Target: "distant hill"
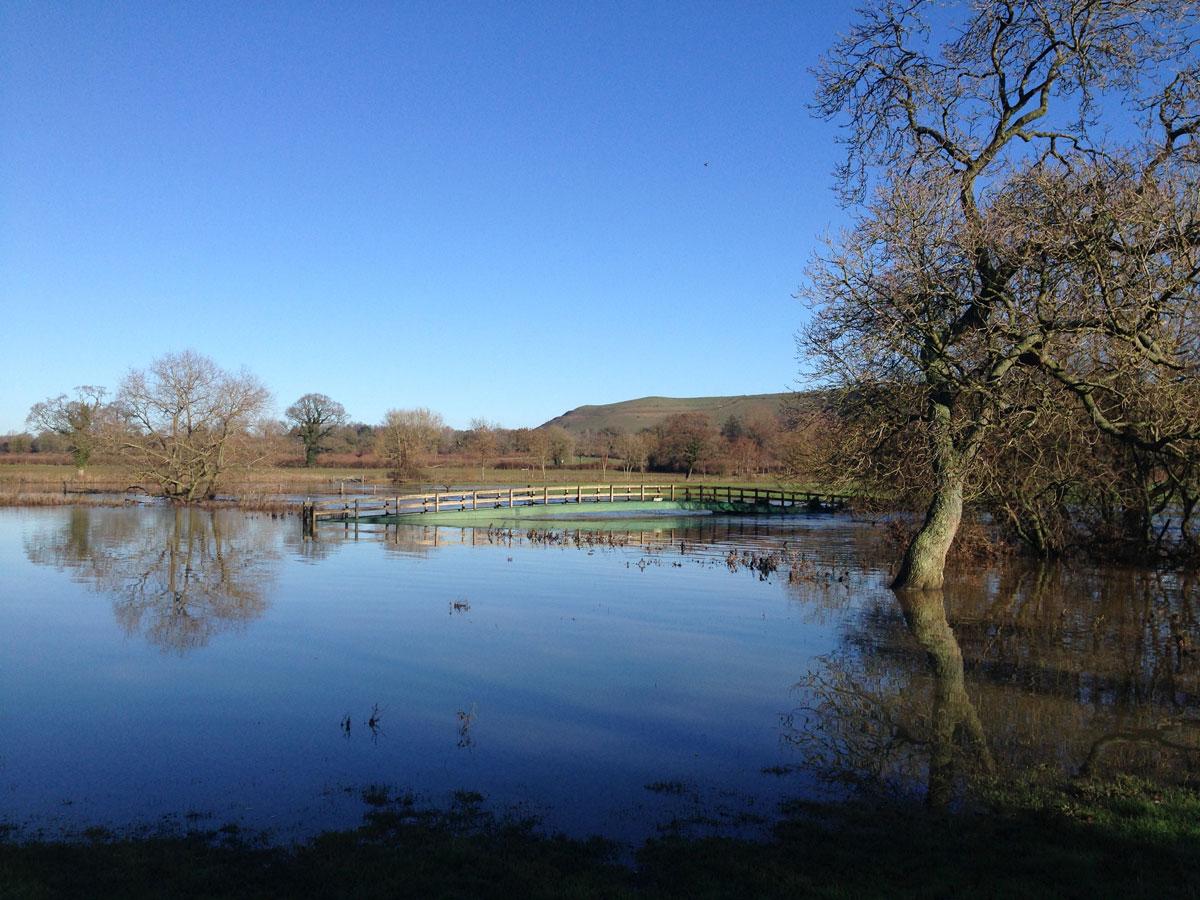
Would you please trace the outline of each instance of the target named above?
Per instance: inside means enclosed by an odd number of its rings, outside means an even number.
[[[736,416],[745,421],[758,417],[775,417],[782,404],[794,395],[782,393],[730,396],[689,398],[649,397],[608,404],[580,406],[546,422],[542,427],[557,425],[576,435],[588,432],[595,433],[605,428],[632,433],[654,426],[672,415],[681,413],[700,412],[708,415],[718,428],[731,416]]]

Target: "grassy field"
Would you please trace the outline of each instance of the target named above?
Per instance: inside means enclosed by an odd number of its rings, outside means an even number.
[[[653,428],[670,416],[683,413],[704,413],[718,428],[733,415],[745,421],[761,418],[773,419],[784,403],[792,401],[795,395],[788,393],[751,395],[689,398],[648,397],[609,404],[580,406],[548,421],[545,425],[557,425],[577,435],[587,432],[597,433],[607,428],[620,432],[636,433],[645,428]]]
[[[1171,898],[1200,894],[1200,796],[1193,788],[1164,788],[1120,777],[1107,781],[1027,782],[992,788],[972,810],[941,814],[891,801],[861,801],[839,806],[800,804],[791,807],[769,842],[666,836],[648,842],[628,857],[610,843],[540,836],[529,821],[504,820],[485,811],[477,794],[458,794],[446,811],[419,809],[410,798],[375,786],[363,795],[373,808],[359,829],[325,834],[299,847],[273,847],[232,827],[206,832],[117,836],[96,828],[69,842],[24,841],[17,832],[0,830],[0,898],[82,897],[639,897],[1080,897]]]

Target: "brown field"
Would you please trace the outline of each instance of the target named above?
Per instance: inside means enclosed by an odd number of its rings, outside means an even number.
[[[69,453],[44,452],[46,453],[0,453],[0,465],[13,466],[62,465],[70,465],[71,457]]]
[[[683,483],[687,480],[682,473],[625,473],[610,466],[602,473],[598,464],[546,469],[544,479],[539,467],[508,460],[482,468],[457,462],[429,465],[425,481],[394,484],[383,466],[322,465],[310,468],[282,464],[232,473],[222,482],[220,495],[236,497],[240,505],[269,504],[284,496],[347,493],[388,493],[398,490],[451,489],[498,485]],[[98,499],[100,494],[146,493],[141,488],[153,489],[121,466],[110,464],[91,465],[81,474],[69,463],[51,464],[40,462],[12,462],[0,468],[0,505],[42,505],[83,502],[124,502],[121,498]],[[735,479],[718,475],[692,475],[692,484],[773,485],[782,483],[778,476],[765,476],[757,480]]]

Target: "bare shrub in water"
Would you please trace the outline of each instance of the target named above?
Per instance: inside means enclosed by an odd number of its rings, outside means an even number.
[[[271,394],[252,374],[225,372],[210,359],[192,351],[161,356],[147,370],[132,370],[122,382],[114,406],[117,418],[105,438],[137,477],[156,485],[164,497],[190,503],[213,495],[222,477],[231,469],[252,466],[263,459],[265,450],[250,431],[267,408]]]
[[[376,449],[388,462],[392,478],[397,482],[418,480],[422,476],[424,460],[435,450],[444,425],[441,415],[426,408],[407,410],[389,410],[383,422],[376,430]]]

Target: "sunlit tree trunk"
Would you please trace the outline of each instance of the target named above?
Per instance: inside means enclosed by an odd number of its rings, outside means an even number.
[[[935,472],[934,491],[923,523],[906,550],[899,572],[892,584],[893,590],[937,590],[943,587],[946,558],[962,519],[965,455],[955,448],[950,433],[950,412],[948,406],[935,403],[933,419],[938,432],[933,460]]]
[[[906,550],[899,572],[892,585],[894,590],[937,590],[943,586],[945,562],[961,521],[963,504],[963,480],[961,474],[953,472],[941,478],[928,508],[924,522]]]

